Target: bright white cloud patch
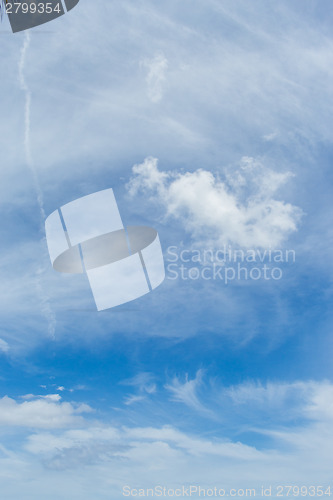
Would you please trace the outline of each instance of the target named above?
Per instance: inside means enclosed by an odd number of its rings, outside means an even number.
[[[277,198],[279,189],[293,176],[290,172],[280,173],[267,168],[252,158],[243,157],[238,170],[227,170],[223,180],[209,171],[202,169],[186,173],[163,172],[158,169],[158,162],[157,158],[147,157],[143,163],[132,167],[133,175],[128,185],[129,193],[134,196],[138,191],[148,192],[164,207],[168,215],[180,220],[195,239],[200,241],[204,239],[217,244],[234,244],[243,247],[279,247],[291,232],[295,232],[302,213],[298,207]]]
[[[90,406],[83,404],[75,407],[70,403],[65,402],[59,403],[60,395],[48,395],[41,399],[31,400],[18,403],[13,399],[6,396],[0,399],[0,425],[5,426],[18,426],[34,428],[60,428],[80,424],[81,418],[77,416],[79,414],[91,411]],[[24,399],[31,399],[32,395],[28,395]]]

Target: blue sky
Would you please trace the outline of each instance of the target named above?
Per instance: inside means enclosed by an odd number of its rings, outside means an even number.
[[[109,2],[82,0],[71,13],[29,33],[11,34],[6,18],[1,25],[2,56],[0,226],[1,317],[0,336],[0,482],[3,499],[119,499],[124,485],[147,488],[162,484],[172,488],[184,484],[242,488],[273,484],[330,485],[331,475],[333,403],[332,342],[332,168],[332,9],[329,1],[208,0]],[[50,265],[44,233],[44,217],[71,200],[112,186],[125,225],[150,225],[158,231],[168,267],[170,246],[189,251],[218,250],[225,244],[237,249],[293,249],[297,262],[283,264],[281,280],[193,280],[170,279],[170,272],[161,287],[135,301],[97,314],[86,277],[55,273]]]

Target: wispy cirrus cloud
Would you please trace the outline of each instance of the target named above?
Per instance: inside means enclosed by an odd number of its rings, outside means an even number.
[[[286,0],[268,4],[260,0],[177,2],[96,2],[93,9],[80,9],[53,24],[53,33],[32,34],[25,75],[33,100],[30,135],[32,151],[41,184],[47,213],[69,200],[111,184],[120,186],[127,180],[132,165],[151,153],[167,166],[148,174],[146,189],[158,207],[194,239],[208,244],[226,236],[240,244],[283,242],[299,228],[299,206],[313,216],[313,233],[308,225],[300,238],[308,239],[307,262],[318,262],[318,244],[329,249],[331,185],[330,164],[332,137],[332,38],[329,2],[304,2],[301,7]],[[332,442],[331,384],[327,382],[269,382],[262,380],[232,385],[225,365],[215,369],[226,377],[223,385],[204,376],[181,374],[168,381],[166,393],[154,380],[127,386],[127,401],[149,398],[150,418],[160,422],[139,425],[132,405],[124,405],[133,427],[124,427],[125,414],[112,413],[94,424],[73,412],[77,407],[71,402],[67,414],[58,397],[28,399],[24,408],[21,400],[3,403],[5,418],[0,451],[1,493],[4,498],[89,500],[119,498],[123,483],[152,486],[152,478],[172,486],[186,481],[211,485],[218,480],[236,488],[269,482],[331,482]],[[316,273],[293,287],[285,286],[277,298],[272,292],[214,287],[210,284],[170,287],[150,297],[155,313],[147,317],[139,310],[101,318],[89,311],[89,296],[83,299],[84,283],[61,276],[36,273],[42,259],[36,242],[40,241],[39,215],[33,183],[24,162],[23,96],[16,73],[23,38],[3,35],[1,129],[5,131],[1,148],[2,181],[0,186],[3,220],[1,231],[1,290],[2,336],[13,353],[15,342],[30,350],[38,336],[45,338],[48,324],[42,319],[36,277],[44,279],[53,307],[60,310],[56,345],[71,343],[81,349],[87,336],[100,344],[103,360],[114,350],[114,339],[130,329],[141,342],[143,335],[190,336],[203,331],[208,334],[229,332],[244,337],[258,331],[281,342],[282,332],[293,331],[296,346],[301,335],[305,343],[327,327],[328,289],[323,292]],[[219,166],[233,164],[246,155],[268,166],[252,175],[239,166],[226,174]],[[68,388],[76,377],[92,385],[79,371],[92,359],[80,350],[80,367],[70,366],[68,380],[61,380]],[[23,422],[35,423],[39,413],[44,426],[32,433]],[[295,372],[307,373],[303,356],[297,356]],[[109,380],[105,397],[108,405],[114,399]],[[237,224],[231,228],[223,214],[230,213]],[[49,364],[49,371],[60,371],[55,357]],[[161,362],[173,366],[173,351]],[[169,241],[172,227],[164,226],[165,241]],[[8,429],[11,412],[19,425]],[[327,277],[330,257],[321,260]],[[201,357],[201,350],[189,358],[193,364]],[[212,423],[207,409],[221,420]],[[259,434],[269,437],[262,448]],[[272,365],[278,370],[278,359],[272,356]],[[257,342],[248,356],[263,345]],[[243,377],[248,376],[243,357]],[[216,305],[212,315],[207,303]],[[190,433],[189,420],[197,430]],[[133,351],[131,337],[127,353]],[[268,373],[260,367],[262,378]]]
[[[125,404],[128,405],[146,400],[147,396],[151,395],[156,393],[157,387],[152,373],[142,372],[129,379],[126,379],[121,382],[121,385],[128,386],[135,388],[137,392],[134,394],[129,395],[125,397]]]
[[[268,382],[264,384],[259,382],[246,382],[238,385],[223,389],[221,393],[222,397],[230,398],[233,405],[244,408],[248,407],[257,408],[257,410],[272,411],[274,408],[279,409],[287,409],[290,418],[302,417],[311,421],[324,421],[333,419],[333,387],[331,382],[325,380],[320,382],[312,381],[280,382]]]
[[[146,79],[148,96],[150,100],[154,103],[161,101],[163,94],[163,89],[166,78],[166,71],[168,67],[168,61],[163,54],[157,54],[154,58],[150,59],[144,59],[142,62],[142,66],[146,68],[147,72]]]
[[[171,382],[165,385],[165,389],[170,392],[172,401],[178,402],[184,404],[193,410],[202,413],[207,413],[213,415],[211,411],[205,407],[203,403],[200,400],[199,393],[203,386],[203,379],[204,373],[201,369],[197,371],[195,378],[190,380],[187,373],[184,381],[183,381],[177,377],[174,377]]]
[[[1,339],[0,340],[0,352],[5,353],[7,353],[9,350],[10,349],[9,345],[5,340]]]

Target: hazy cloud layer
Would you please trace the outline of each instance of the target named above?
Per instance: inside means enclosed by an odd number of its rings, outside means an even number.
[[[307,484],[309,469],[317,480],[326,484],[330,477],[330,463],[328,459],[333,442],[330,430],[332,424],[333,412],[327,409],[331,404],[333,391],[330,382],[269,383],[265,386],[249,383],[225,390],[225,396],[230,397],[236,405],[252,402],[257,406],[257,412],[262,412],[263,403],[267,412],[271,411],[272,419],[277,412],[284,412],[287,404],[286,394],[301,392],[302,396],[295,405],[300,413],[305,410],[307,421],[289,428],[262,426],[254,431],[270,437],[270,446],[261,448],[248,445],[241,441],[191,434],[172,425],[158,426],[116,426],[106,422],[81,420],[80,425],[73,426],[73,419],[52,414],[55,403],[43,403],[48,406],[46,431],[42,430],[27,434],[16,449],[2,448],[3,457],[0,459],[3,477],[3,491],[17,491],[12,483],[14,478],[26,487],[26,498],[31,499],[34,492],[34,481],[43,473],[38,482],[41,493],[45,493],[48,486],[52,489],[51,499],[65,495],[73,488],[83,467],[85,471],[83,480],[84,488],[75,492],[72,498],[90,499],[93,491],[97,498],[105,498],[120,495],[123,486],[150,488],[160,484],[173,488],[183,484],[199,484],[205,487],[257,487],[262,484],[280,484],[281,480]],[[28,403],[19,404],[6,398],[1,401],[2,406],[21,408],[22,425],[35,422],[29,411],[23,410]],[[196,411],[197,401],[193,407],[193,398],[186,397],[182,399]],[[186,380],[183,385],[183,394],[188,393],[187,387],[190,381]],[[200,371],[196,378],[195,386],[202,383]],[[15,466],[15,473],[10,476],[7,472],[10,466]],[[172,384],[179,391],[182,385],[174,380]],[[26,475],[27,470],[32,481],[28,482]],[[62,430],[56,430],[64,426],[70,428]],[[14,410],[14,426],[17,417]],[[63,408],[63,403],[58,405],[58,409]],[[215,391],[215,400],[219,397]],[[70,414],[76,413],[72,408]]]

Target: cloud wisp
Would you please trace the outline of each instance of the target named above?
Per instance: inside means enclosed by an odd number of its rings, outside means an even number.
[[[146,68],[147,72],[146,79],[148,96],[152,103],[157,103],[162,100],[164,91],[164,85],[166,78],[166,73],[168,66],[168,61],[163,54],[157,54],[154,58],[150,59],[144,59],[142,62],[142,66]]]
[[[206,408],[204,404],[202,404],[199,398],[199,392],[203,385],[203,377],[204,373],[203,370],[198,370],[194,379],[189,379],[188,375],[187,373],[185,377],[185,381],[182,382],[178,377],[174,377],[171,383],[166,384],[165,387],[171,394],[171,399],[176,402],[183,403],[191,409],[197,412],[214,416],[213,412]]]
[[[156,392],[156,383],[154,382],[154,378],[152,374],[147,372],[142,372],[130,379],[126,379],[121,382],[121,385],[128,386],[132,387],[136,389],[136,394],[131,394],[125,397],[125,404],[128,405],[146,400],[148,397]]]
[[[40,213],[41,223],[43,226],[46,216],[44,206],[44,199],[35,165],[32,157],[31,146],[31,140],[30,136],[31,132],[31,92],[25,78],[25,67],[28,49],[29,49],[31,41],[31,36],[29,31],[26,30],[18,67],[19,82],[21,90],[24,92],[25,98],[24,121],[25,125],[24,130],[24,146],[26,163],[32,176],[34,187],[36,193],[38,206]],[[40,299],[41,307],[41,311],[48,323],[48,333],[52,339],[54,338],[55,332],[56,320],[54,312],[52,310],[49,298],[43,288],[40,277],[42,270],[41,267],[38,271],[35,283],[38,295]]]

